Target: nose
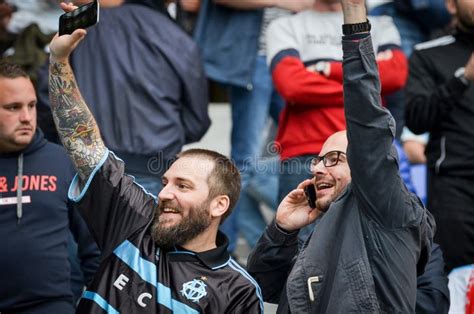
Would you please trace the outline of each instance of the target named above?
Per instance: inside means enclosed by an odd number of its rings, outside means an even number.
[[[311,171],[314,176],[324,174],[327,172],[326,166],[325,168],[324,164],[322,160],[317,163],[317,164],[312,167]]]
[[[171,200],[175,198],[175,196],[171,187],[169,186],[171,185],[165,185],[159,193],[158,195],[158,199],[161,201],[167,200]]]
[[[31,121],[33,117],[33,113],[31,108],[28,106],[24,106],[21,110],[19,120],[20,118],[20,122],[29,122]]]

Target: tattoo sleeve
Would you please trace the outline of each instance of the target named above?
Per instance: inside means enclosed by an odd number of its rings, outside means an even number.
[[[68,62],[60,62],[52,60],[49,69],[49,96],[54,119],[59,135],[64,146],[67,150],[81,178],[85,180],[99,163],[105,152],[106,148],[101,138],[99,129],[94,118],[81,95],[79,90],[71,67]]]

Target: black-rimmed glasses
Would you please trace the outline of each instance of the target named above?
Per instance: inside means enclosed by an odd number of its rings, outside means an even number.
[[[331,151],[326,153],[325,155],[316,157],[311,160],[311,169],[314,169],[318,163],[319,164],[322,160],[325,167],[332,167],[337,165],[340,160],[340,158],[341,154],[346,155],[346,153],[341,151],[338,151],[334,150],[336,151]]]

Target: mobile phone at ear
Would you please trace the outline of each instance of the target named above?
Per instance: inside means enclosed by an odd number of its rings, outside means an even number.
[[[308,202],[308,206],[313,209],[317,208],[316,207],[316,198],[317,200],[316,192],[314,184],[310,184],[304,188],[305,194]]]
[[[80,28],[84,29],[94,25],[99,22],[99,12],[100,8],[99,1],[95,0],[95,1],[83,5],[71,12],[66,13],[60,16],[59,21],[59,35],[72,34],[75,30]]]

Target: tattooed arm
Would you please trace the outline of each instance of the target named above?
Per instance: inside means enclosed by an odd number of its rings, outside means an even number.
[[[72,35],[55,36],[50,45],[51,56],[50,57],[49,80],[49,96],[54,119],[59,135],[64,146],[67,150],[81,178],[85,179],[88,177],[104,155],[106,148],[101,138],[99,129],[93,116],[87,106],[77,86],[75,78],[71,67],[69,63],[69,55],[86,34],[85,30],[76,30]],[[74,10],[75,6],[62,4],[63,10],[68,11]]]

